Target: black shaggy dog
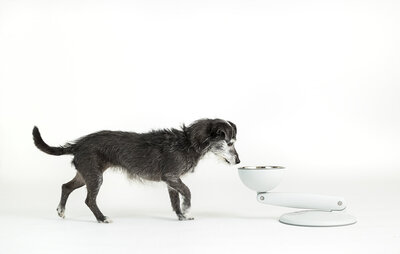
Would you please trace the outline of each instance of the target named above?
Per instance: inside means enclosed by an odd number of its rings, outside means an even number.
[[[60,217],[65,218],[65,207],[68,197],[72,191],[85,185],[87,186],[87,197],[85,202],[95,216],[98,222],[107,223],[112,221],[102,214],[96,203],[96,198],[103,180],[103,172],[110,167],[118,167],[126,171],[130,177],[154,181],[164,181],[167,185],[172,207],[180,220],[187,220],[194,219],[185,216],[191,204],[191,194],[189,188],[181,181],[180,177],[188,172],[192,172],[200,159],[208,152],[212,152],[229,164],[239,164],[240,160],[234,146],[237,130],[234,123],[220,119],[201,119],[188,126],[183,125],[182,130],[174,129],[167,129],[141,133],[114,131],[102,131],[87,135],[74,142],[58,147],[51,147],[44,142],[37,127],[33,128],[33,137],[36,147],[47,154],[58,155],[70,154],[74,156],[72,163],[77,171],[76,176],[70,181],[62,185],[61,199],[57,211]],[[181,208],[179,194],[183,197],[182,210]]]

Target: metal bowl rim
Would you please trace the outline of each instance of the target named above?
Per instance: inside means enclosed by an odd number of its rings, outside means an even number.
[[[281,166],[244,166],[242,167],[237,168],[240,170],[270,170],[285,169],[285,167]]]

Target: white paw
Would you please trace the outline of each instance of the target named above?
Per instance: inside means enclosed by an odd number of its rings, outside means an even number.
[[[105,218],[105,219],[101,221],[102,220],[98,220],[99,223],[112,223],[112,220],[110,218],[106,217]]]
[[[188,206],[184,204],[182,204],[182,213],[185,214],[189,213],[190,209],[190,206]]]
[[[192,217],[187,217],[183,215],[179,215],[178,218],[180,221],[193,220],[195,219]]]
[[[58,206],[56,210],[57,210],[59,217],[63,218],[64,220],[65,216],[65,209],[60,206]]]

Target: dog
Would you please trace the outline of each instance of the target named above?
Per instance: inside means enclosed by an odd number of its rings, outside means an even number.
[[[190,220],[194,218],[186,216],[191,204],[191,193],[189,189],[180,179],[183,175],[193,171],[201,158],[208,152],[213,153],[231,166],[240,163],[239,156],[234,145],[236,140],[237,128],[234,123],[220,119],[200,119],[187,126],[182,125],[181,129],[169,129],[155,130],[145,133],[114,131],[102,131],[90,134],[64,146],[54,147],[47,145],[43,140],[38,128],[34,126],[32,134],[34,143],[39,150],[51,155],[74,155],[72,162],[77,171],[76,176],[70,181],[62,185],[61,198],[57,210],[59,216],[65,219],[65,207],[69,195],[76,189],[86,185],[87,189],[87,196],[85,202],[93,213],[99,223],[111,223],[110,219],[103,215],[96,203],[96,198],[103,181],[103,172],[110,167],[117,167],[126,172],[129,177],[152,181],[161,181],[166,183],[172,207],[179,220]],[[179,193],[184,200],[181,207]]]

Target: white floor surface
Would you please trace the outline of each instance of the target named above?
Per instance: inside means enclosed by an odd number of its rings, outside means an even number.
[[[293,209],[263,205],[256,202],[254,194],[238,183],[237,188],[242,188],[243,195],[229,196],[229,190],[218,190],[217,180],[210,181],[208,186],[192,186],[193,203],[192,214],[196,219],[192,221],[178,221],[170,210],[167,192],[162,185],[144,186],[129,184],[121,180],[120,187],[105,183],[99,197],[99,205],[104,214],[114,219],[112,224],[98,224],[83,202],[85,195],[85,188],[78,190],[70,196],[65,219],[58,218],[55,209],[57,205],[59,192],[56,184],[39,189],[33,184],[29,193],[21,193],[16,186],[10,187],[5,182],[0,190],[2,206],[0,212],[0,253],[381,253],[400,253],[400,202],[399,179],[348,179],[341,182],[341,187],[335,193],[335,184],[328,177],[320,180],[319,189],[324,189],[327,193],[345,196],[348,203],[348,212],[356,216],[359,221],[354,225],[341,227],[319,228],[290,226],[279,223],[276,219],[284,212],[295,211]],[[290,190],[294,180],[289,179],[278,190]],[[317,185],[309,183],[302,189],[308,192]],[[114,175],[110,181],[120,181]],[[136,198],[137,202],[124,202]],[[370,181],[375,181],[376,185],[371,185]],[[137,199],[140,194],[142,199]]]

